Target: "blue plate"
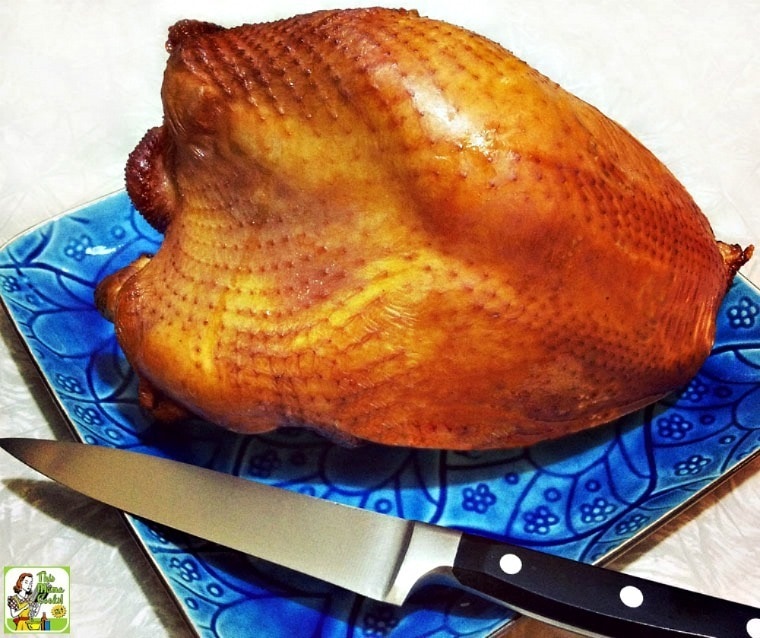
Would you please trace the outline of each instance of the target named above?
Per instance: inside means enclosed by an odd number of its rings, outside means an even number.
[[[373,445],[346,450],[304,430],[283,430],[264,436],[241,436],[197,420],[178,428],[153,425],[137,407],[135,379],[116,342],[111,324],[102,319],[92,303],[95,282],[142,254],[156,251],[161,239],[138,215],[122,191],[28,231],[0,250],[0,287],[4,306],[78,438],[86,443],[131,449],[188,462],[351,505],[484,534],[587,562],[597,562],[615,553],[716,485],[760,449],[760,293],[738,276],[719,311],[716,347],[698,375],[683,390],[637,413],[603,427],[558,441],[517,450],[463,453],[389,448]],[[134,532],[199,635],[240,638],[258,636],[369,637],[488,636],[513,618],[509,611],[460,591],[432,588],[417,593],[402,609],[379,604],[221,547],[128,516]],[[236,512],[220,511],[219,516],[234,524]]]

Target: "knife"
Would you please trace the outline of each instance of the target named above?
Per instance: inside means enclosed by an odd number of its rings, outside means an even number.
[[[79,443],[19,438],[0,438],[0,447],[44,475],[90,497],[124,511],[320,579],[378,601],[401,605],[414,590],[430,582],[445,583],[468,590],[544,622],[589,636],[614,638],[667,637],[760,638],[760,609],[666,585],[452,529],[363,510],[184,463],[139,453]],[[217,515],[220,510],[237,513],[233,521]],[[155,485],[161,485],[161,498],[155,498]]]

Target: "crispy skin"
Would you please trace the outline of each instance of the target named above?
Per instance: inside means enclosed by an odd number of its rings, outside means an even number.
[[[603,423],[658,399],[690,380],[713,344],[715,315],[731,277],[751,252],[716,242],[705,217],[671,173],[626,131],[489,40],[412,12],[373,9],[314,13],[279,22],[228,29],[188,20],[171,28],[163,91],[165,123],[149,132],[128,160],[127,189],[140,212],[166,236],[157,254],[103,280],[97,291],[98,306],[115,324],[118,339],[141,380],[141,401],[166,419],[193,412],[230,429],[254,433],[297,422],[344,440],[361,439],[402,446],[469,449],[525,445]]]

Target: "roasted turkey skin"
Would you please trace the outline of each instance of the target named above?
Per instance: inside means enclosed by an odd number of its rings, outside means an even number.
[[[114,323],[118,342],[140,379],[140,402],[162,420],[194,414],[236,431],[256,434],[284,425],[308,426],[342,441],[366,440],[390,445],[463,450],[523,446],[601,424],[653,402],[690,381],[709,354],[714,338],[716,313],[733,276],[752,251],[716,241],[707,219],[672,173],[624,129],[488,39],[458,27],[401,10],[365,9],[319,12],[276,22],[229,28],[186,20],[171,27],[163,88],[164,122],[145,136],[128,160],[125,184],[135,206],[165,236],[159,250],[102,280],[95,293],[99,309]]]

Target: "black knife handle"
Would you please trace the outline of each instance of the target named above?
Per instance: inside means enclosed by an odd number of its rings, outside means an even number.
[[[562,627],[594,635],[615,638],[680,638],[691,637],[732,638],[760,638],[760,609],[681,589],[544,553],[469,535],[463,534],[454,563],[453,574],[461,586],[504,604],[522,613]]]

